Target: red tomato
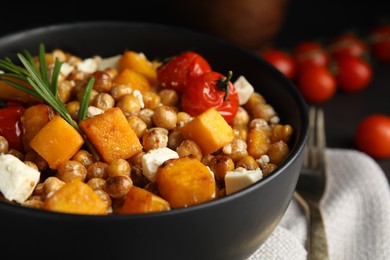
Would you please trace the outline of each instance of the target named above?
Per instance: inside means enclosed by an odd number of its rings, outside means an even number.
[[[219,111],[226,121],[230,124],[233,120],[237,112],[239,105],[238,94],[236,88],[230,81],[231,73],[226,77],[219,73],[214,71],[204,73],[200,76],[196,77],[189,81],[181,100],[182,107],[183,111],[187,112],[192,116],[196,116],[208,109],[212,107]]]
[[[361,57],[367,53],[368,49],[367,45],[364,41],[354,34],[344,34],[337,37],[331,41],[331,42],[329,46],[329,51],[332,56],[336,59],[341,59],[341,58],[353,56],[354,57]]]
[[[313,103],[317,103],[326,101],[333,97],[337,89],[337,85],[336,80],[333,74],[326,67],[322,66],[312,66],[310,67],[306,67],[299,72],[297,78],[297,85],[302,95],[307,102]]]
[[[360,91],[365,88],[369,85],[372,79],[373,75],[373,70],[370,64],[363,59],[359,57],[345,57],[345,58],[337,60],[336,64],[337,66],[336,78],[339,88],[344,91],[349,92],[356,92]]]
[[[300,43],[294,48],[293,55],[295,59],[297,64],[298,70],[302,69],[303,67],[320,66],[327,66],[329,63],[329,55],[322,45],[316,42],[303,42],[301,43]]]
[[[190,78],[195,77],[201,75],[206,72],[211,71],[211,67],[205,58],[196,52],[189,51],[174,57],[166,63],[159,67],[157,71],[157,77],[159,81],[163,87],[175,89],[179,94],[182,94],[186,85]]]
[[[386,115],[378,114],[374,114],[366,117],[360,122],[356,129],[354,139],[356,145],[358,149],[368,154],[373,157],[382,159],[390,157],[390,117]]]
[[[275,49],[268,49],[258,54],[284,74],[287,78],[291,79],[295,79],[294,78],[296,74],[296,66],[295,61],[290,54],[281,50]]]
[[[9,147],[15,149],[19,151],[23,151],[22,140],[22,130],[20,124],[20,118],[24,110],[24,108],[20,106],[13,106],[0,109],[0,135],[6,138],[9,144]]]
[[[371,45],[373,53],[378,60],[385,62],[390,62],[390,24],[388,24],[375,28],[371,33]]]

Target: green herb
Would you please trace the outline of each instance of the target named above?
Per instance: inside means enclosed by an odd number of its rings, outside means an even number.
[[[57,113],[73,127],[83,136],[88,146],[95,157],[98,157],[90,142],[86,139],[84,134],[76,121],[72,119],[65,106],[57,95],[58,89],[58,79],[62,63],[56,58],[52,72],[51,79],[49,79],[49,70],[46,63],[45,56],[45,48],[44,44],[40,44],[38,57],[39,63],[39,70],[32,56],[28,51],[23,51],[22,53],[18,53],[17,56],[24,67],[22,67],[15,64],[8,58],[0,60],[0,69],[4,71],[5,73],[0,74],[0,79],[10,85],[29,94],[42,99],[48,103]],[[88,82],[80,106],[80,112],[79,121],[83,120],[86,115],[92,88],[95,80],[92,76]],[[32,89],[9,79],[11,78],[18,79],[32,86]]]

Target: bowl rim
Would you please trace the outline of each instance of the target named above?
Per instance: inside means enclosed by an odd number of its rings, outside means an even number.
[[[213,42],[224,45],[229,48],[258,60],[279,76],[279,80],[282,80],[282,84],[291,86],[288,90],[297,104],[302,122],[302,128],[293,150],[291,150],[287,159],[280,165],[268,176],[244,189],[223,197],[196,205],[182,208],[176,208],[168,211],[158,212],[130,214],[92,215],[55,212],[20,206],[7,201],[0,201],[0,210],[4,209],[15,214],[33,216],[42,219],[58,219],[69,220],[82,218],[83,219],[93,219],[94,221],[121,220],[129,221],[133,219],[140,219],[168,217],[172,215],[183,214],[187,214],[196,211],[200,211],[219,204],[229,203],[239,197],[252,192],[276,178],[295,160],[305,147],[308,135],[308,114],[306,102],[295,85],[278,70],[259,56],[250,51],[236,45],[228,41],[209,34],[190,29],[172,25],[159,23],[134,21],[130,22],[120,21],[114,21],[96,20],[94,21],[87,21],[64,23],[59,23],[35,27],[28,29],[17,31],[0,36],[0,49],[5,45],[23,38],[53,31],[73,29],[76,28],[86,29],[92,27],[115,27],[119,26],[128,27],[147,27],[155,29],[162,29],[168,31],[178,32],[189,35],[196,35]]]

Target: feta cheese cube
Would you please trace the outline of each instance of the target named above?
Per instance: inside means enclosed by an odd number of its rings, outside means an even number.
[[[104,70],[108,68],[118,68],[118,64],[119,60],[120,59],[122,55],[118,55],[114,56],[102,59],[98,64],[98,70]]]
[[[247,170],[242,167],[238,167],[240,168],[237,168],[233,171],[227,172],[224,179],[225,182],[226,192],[227,195],[235,192],[247,187],[252,184],[258,181],[263,177],[262,172],[260,168],[258,168],[254,170]]]
[[[88,58],[78,63],[77,64],[77,69],[85,73],[94,73],[98,68],[98,64],[96,60],[92,58]]]
[[[251,95],[254,91],[254,87],[247,81],[245,77],[241,75],[237,79],[234,83],[234,85],[237,91],[239,100],[239,104],[242,105],[246,103],[249,99]]]
[[[164,148],[159,148],[148,151],[147,153],[143,155],[141,160],[143,169],[143,175],[150,181],[154,183],[156,179],[156,175],[158,167],[166,161],[166,160],[175,158],[179,158],[179,157],[178,153],[166,147],[162,147]]]
[[[32,193],[40,178],[40,172],[26,165],[16,157],[10,154],[0,154],[0,190],[6,199],[20,203],[22,203],[26,201]]]

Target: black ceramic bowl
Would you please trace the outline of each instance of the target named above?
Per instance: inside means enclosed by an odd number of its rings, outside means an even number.
[[[280,221],[292,197],[302,164],[302,152],[306,141],[308,124],[306,105],[295,86],[273,67],[255,55],[218,39],[202,34],[182,29],[152,24],[136,23],[97,22],[50,26],[13,34],[0,39],[0,57],[14,57],[17,52],[26,49],[36,55],[39,43],[44,43],[47,50],[59,48],[85,58],[98,54],[104,58],[122,53],[126,48],[144,53],[148,58],[167,57],[188,50],[194,50],[204,55],[209,61],[214,69],[221,72],[233,71],[236,76],[243,74],[278,112],[282,122],[290,124],[295,131],[292,142],[290,155],[273,173],[259,182],[241,191],[226,197],[200,205],[160,213],[133,215],[121,215],[95,216],[62,214],[37,210],[0,202],[0,238],[1,254],[16,259],[23,256],[59,259],[185,259],[246,259],[268,238]]]

